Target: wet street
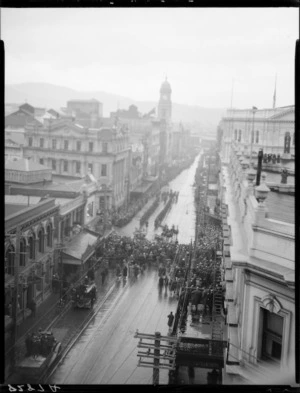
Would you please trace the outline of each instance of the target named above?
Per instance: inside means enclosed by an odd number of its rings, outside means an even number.
[[[168,225],[168,227],[172,227],[172,225],[179,229],[178,239],[179,243],[188,244],[192,240],[194,240],[195,232],[195,217],[194,194],[194,186],[193,188],[195,173],[200,155],[198,155],[191,166],[187,169],[183,171],[173,180],[169,184],[169,188],[179,192],[178,203],[172,204],[171,209],[162,223],[162,225]],[[114,229],[120,234],[128,236],[131,236],[135,229],[139,229],[139,221],[144,212],[145,212],[151,203],[148,202],[147,206],[144,207],[128,225],[120,229]],[[154,225],[154,220],[165,205],[162,201],[149,220],[149,224],[146,236],[149,240],[153,240],[155,235],[161,233],[161,228],[155,230]]]
[[[163,336],[168,334],[167,317],[171,310],[175,314],[177,303],[177,298],[172,296],[168,289],[158,290],[158,271],[154,268],[150,268],[136,278],[117,283],[104,300],[95,305],[96,313],[86,328],[50,377],[47,383],[64,384],[152,384],[152,368],[138,367],[137,346],[139,340],[133,337],[137,329],[142,333],[154,334],[158,330]],[[199,156],[197,157],[189,169],[185,170],[169,184],[171,190],[180,192],[178,202],[173,204],[163,223],[172,226],[179,227],[178,242],[187,244],[194,239],[195,223],[194,198],[194,178]],[[144,208],[133,221],[124,228],[116,230],[120,234],[131,236],[135,229],[139,227],[139,219],[147,207]],[[162,201],[158,208],[150,218],[147,236],[151,241],[156,233],[161,233],[160,229],[154,231],[154,220],[163,207]],[[160,370],[159,384],[168,384],[168,370]],[[64,330],[64,320],[54,333],[59,340],[59,329]],[[76,313],[84,313],[84,310],[77,310]]]

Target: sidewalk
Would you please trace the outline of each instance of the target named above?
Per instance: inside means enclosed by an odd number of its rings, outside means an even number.
[[[62,343],[63,347],[67,345],[74,336],[76,336],[78,326],[70,324],[63,329],[61,329],[68,318],[68,314],[72,311],[70,308],[71,302],[59,315],[57,312],[56,304],[59,299],[59,294],[52,293],[46,300],[37,307],[36,313],[36,317],[29,316],[27,319],[18,326],[17,337],[17,342],[13,348],[11,343],[6,343],[5,352],[5,378],[12,383],[17,380],[18,376],[14,374],[10,374],[9,370],[13,355],[14,356],[17,364],[25,355],[25,341],[26,333],[32,331],[36,331],[40,328],[43,330],[53,330],[54,336],[57,328],[60,332],[59,337],[55,337]],[[100,268],[95,272],[95,281],[98,292],[98,302],[101,301],[109,290],[115,283],[115,275],[114,270],[110,270],[104,284],[102,285],[101,271],[104,269]]]

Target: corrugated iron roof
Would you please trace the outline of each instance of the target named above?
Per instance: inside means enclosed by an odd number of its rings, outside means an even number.
[[[71,256],[80,260],[83,254],[86,250],[89,245],[92,246],[96,243],[97,239],[97,236],[90,234],[92,233],[90,233],[84,232],[80,233],[70,241],[63,253]]]

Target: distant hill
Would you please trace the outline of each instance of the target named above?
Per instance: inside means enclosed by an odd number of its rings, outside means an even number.
[[[94,98],[103,103],[103,113],[105,117],[109,116],[110,112],[115,111],[118,107],[121,109],[126,109],[132,104],[136,105],[140,113],[147,113],[152,109],[157,107],[158,102],[150,101],[137,101],[130,98],[101,91],[78,91],[67,87],[44,83],[25,83],[21,84],[5,85],[5,102],[8,104],[12,103],[21,104],[25,102],[37,107],[44,107],[58,109],[66,106],[67,101],[71,99],[89,99]],[[200,127],[209,131],[214,131],[226,110],[223,108],[205,108],[198,106],[192,106],[181,104],[173,103],[172,114],[172,121],[177,122],[181,121],[184,123],[197,123]]]

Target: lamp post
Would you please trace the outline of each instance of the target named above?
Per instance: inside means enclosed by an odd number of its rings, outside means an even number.
[[[252,123],[252,131],[251,136],[250,153],[250,166],[252,166],[253,165],[252,160],[252,150],[253,146],[254,132],[254,122],[255,114],[257,110],[257,108],[253,106],[252,109],[253,116]]]

